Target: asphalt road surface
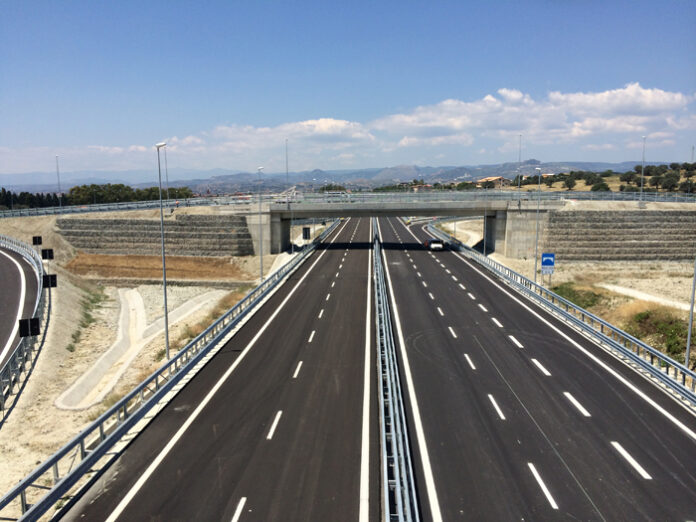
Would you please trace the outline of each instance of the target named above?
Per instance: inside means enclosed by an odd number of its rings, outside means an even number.
[[[13,251],[0,248],[0,368],[4,365],[19,341],[18,332],[18,320],[31,317],[35,307],[38,288],[37,276],[32,267],[23,257]]]
[[[559,321],[523,299],[453,251],[429,252],[420,245],[428,236],[421,226],[405,227],[399,219],[379,219],[395,312],[402,373],[423,520],[696,520],[696,424],[694,416],[653,385]]]
[[[224,521],[271,520],[378,520],[380,511],[378,425],[373,315],[369,272],[371,247],[369,219],[351,219],[340,225],[338,229],[172,401],[136,439],[66,517],[71,520],[220,520]]]

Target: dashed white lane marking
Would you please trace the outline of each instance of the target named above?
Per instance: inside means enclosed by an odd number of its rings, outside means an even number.
[[[558,505],[556,503],[547,487],[543,481],[540,475],[532,463],[527,463],[535,479],[542,490],[552,508],[556,510],[558,509]]]
[[[468,296],[473,300],[475,300],[476,299],[474,295],[472,293],[468,293]]]
[[[457,277],[453,275],[451,277],[455,282],[458,281]]]
[[[431,300],[434,300],[434,298],[433,294],[429,292],[428,295]]]
[[[422,281],[423,286],[427,288],[427,283],[424,281]]]
[[[311,343],[315,334],[315,330],[312,330],[312,331],[309,337],[308,342],[309,343]]]
[[[463,284],[459,283],[459,287],[463,290],[466,290],[466,288]]]
[[[318,313],[318,318],[321,319],[323,315],[324,311],[324,309],[321,309],[319,315]]]
[[[523,345],[512,335],[508,335],[509,339],[519,348],[523,348]]]
[[[333,281],[331,285],[331,287],[332,289],[335,285],[335,281]]]
[[[417,270],[417,266],[414,264],[412,264],[413,269],[416,270]]]
[[[326,297],[325,301],[328,301],[330,299],[330,295],[332,294],[328,293]]]
[[[488,311],[484,305],[480,304],[478,304],[479,308],[484,312],[488,312]]]
[[[591,417],[591,414],[568,392],[564,392],[564,396],[569,400],[582,415],[586,417]]]
[[[492,395],[488,394],[489,399],[495,409],[501,420],[506,420],[505,416]]]
[[[335,277],[338,278],[339,276],[339,272],[336,272],[336,273]]]
[[[641,477],[647,480],[651,480],[652,478],[640,464],[616,441],[612,441],[611,444],[622,457],[641,475]]]
[[[303,363],[304,362],[300,361],[299,362],[294,373],[292,378],[295,379],[296,379],[300,371],[301,367]]]
[[[279,410],[276,415],[268,434],[266,438],[267,440],[271,440],[277,427],[279,421],[282,415],[282,410]]]
[[[464,354],[465,358],[467,361],[472,370],[476,370],[476,368],[474,364],[468,354]]]
[[[422,277],[421,273],[419,272],[417,272],[418,277]]]
[[[542,373],[546,376],[551,376],[551,374],[537,359],[533,358],[532,357],[532,361]]]
[[[232,517],[231,522],[238,522],[242,513],[245,504],[247,499],[246,497],[242,497],[239,502]]]
[[[343,264],[340,264],[339,266],[339,270],[342,269]]]
[[[447,272],[445,273],[451,274],[451,271],[448,269],[444,270]]]
[[[444,316],[444,314],[441,308],[439,307],[437,307],[437,309],[440,315],[443,316]]]
[[[491,318],[492,322],[497,326],[502,328],[503,325],[495,318]]]
[[[450,325],[448,328],[450,332],[454,339],[455,338],[456,340],[457,336],[452,327]]]

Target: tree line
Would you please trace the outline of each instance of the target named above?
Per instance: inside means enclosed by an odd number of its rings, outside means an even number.
[[[150,201],[159,199],[159,187],[134,188],[124,184],[91,184],[87,185],[74,186],[66,193],[59,194],[55,193],[39,193],[21,192],[17,193],[4,188],[0,189],[0,209],[5,210],[9,209],[38,208],[59,206],[96,204],[143,201]],[[169,189],[170,199],[185,199],[193,196],[192,190],[187,187],[173,187]],[[163,190],[163,197],[166,198],[166,191]]]

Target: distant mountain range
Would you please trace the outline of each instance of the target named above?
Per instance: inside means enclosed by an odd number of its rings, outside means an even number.
[[[290,172],[287,178],[285,173],[264,173],[261,178],[262,191],[280,191],[293,184],[303,189],[317,188],[328,183],[340,184],[352,189],[367,189],[422,178],[426,183],[470,181],[489,176],[501,176],[513,179],[519,172],[523,175],[535,175],[535,168],[541,168],[544,173],[568,172],[572,170],[625,172],[641,162],[606,163],[602,162],[543,162],[532,159],[523,162],[469,166],[445,166],[437,167],[410,165],[352,170],[316,170],[299,172]],[[256,191],[259,187],[259,178],[257,173],[217,169],[199,171],[187,169],[172,169],[169,173],[169,184],[173,187],[189,186],[194,192],[215,194]],[[141,188],[157,185],[157,172],[140,170],[125,171],[102,171],[96,172],[82,171],[61,173],[61,190],[66,191],[73,186],[87,184],[121,183]],[[57,181],[55,173],[32,172],[19,174],[0,174],[0,187],[17,192],[57,192]],[[651,165],[658,165],[666,162],[650,162]]]

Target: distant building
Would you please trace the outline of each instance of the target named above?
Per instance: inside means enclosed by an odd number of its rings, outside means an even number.
[[[415,192],[420,192],[432,190],[433,186],[430,184],[420,184],[416,185],[412,185],[412,190]]]
[[[511,180],[507,178],[500,176],[491,176],[489,177],[482,178],[476,181],[476,186],[480,188],[482,187],[484,183],[490,182],[494,183],[494,188],[501,188],[505,186],[509,186],[511,184]]]

